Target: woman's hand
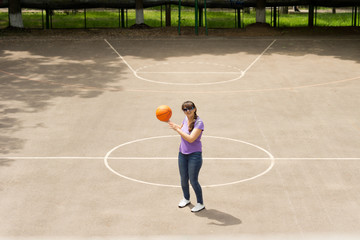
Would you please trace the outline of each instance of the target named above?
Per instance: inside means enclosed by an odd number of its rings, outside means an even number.
[[[180,126],[172,122],[168,121],[169,127],[179,133],[180,136],[184,138],[184,139],[190,143],[194,142],[200,135],[202,131],[201,129],[196,129],[198,128],[193,129],[193,130],[190,135],[185,133],[181,130],[182,126]]]
[[[180,129],[180,126],[170,121],[168,121],[168,124],[170,128],[176,131]]]

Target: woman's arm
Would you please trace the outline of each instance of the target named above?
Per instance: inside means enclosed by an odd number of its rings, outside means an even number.
[[[187,134],[181,130],[182,125],[180,126],[175,124],[171,122],[168,122],[168,123],[170,127],[171,128],[177,132],[178,132],[178,134],[182,136],[187,142],[191,143],[195,141],[200,135],[202,131],[201,129],[194,128],[191,134]]]
[[[183,126],[183,124],[179,125],[176,124],[170,121],[166,122],[169,124],[170,128],[174,129],[174,131],[176,127],[177,128],[181,129]]]

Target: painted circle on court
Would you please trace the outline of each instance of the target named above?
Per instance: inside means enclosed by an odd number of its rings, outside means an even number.
[[[247,145],[261,151],[266,154],[269,161],[269,166],[263,171],[253,176],[225,183],[208,185],[201,186],[206,188],[213,187],[217,187],[231,185],[253,180],[260,177],[264,175],[272,169],[275,163],[275,159],[271,153],[257,145],[247,142],[235,139],[228,138],[224,137],[210,136],[201,136],[204,138],[209,138],[222,140],[226,140]],[[109,161],[110,155],[116,150],[127,145],[133,144],[145,141],[158,139],[169,138],[180,137],[177,135],[167,135],[165,136],[159,136],[139,139],[121,144],[115,147],[108,152],[104,158],[104,163],[107,168],[113,173],[125,179],[139,183],[156,186],[167,187],[180,187],[179,185],[175,185],[156,183],[141,180],[133,178],[126,176],[115,170],[110,166]]]
[[[164,62],[156,64],[143,66],[135,70],[134,69],[134,74],[138,79],[153,83],[172,85],[194,86],[211,85],[232,82],[241,79],[245,74],[242,70],[237,67],[223,64],[203,62]],[[159,78],[163,79],[167,79],[167,81],[158,80]]]

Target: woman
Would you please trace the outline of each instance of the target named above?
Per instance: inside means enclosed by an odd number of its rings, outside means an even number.
[[[204,209],[205,207],[203,202],[202,189],[198,181],[198,177],[202,164],[202,147],[201,138],[204,127],[202,120],[197,115],[197,109],[194,103],[190,101],[187,101],[182,104],[182,109],[186,116],[182,123],[182,125],[180,126],[169,121],[167,124],[181,136],[181,140],[178,159],[179,170],[181,179],[181,185],[184,198],[179,203],[179,208],[182,208],[190,204],[189,180],[195,192],[197,200],[197,204],[192,208],[191,212],[198,212]]]

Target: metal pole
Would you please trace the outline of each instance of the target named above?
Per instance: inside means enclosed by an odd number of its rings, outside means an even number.
[[[165,25],[166,27],[171,26],[171,4],[165,4],[165,20],[166,24]]]
[[[241,28],[241,13],[240,8],[237,8],[237,16],[238,20],[237,18],[238,22],[238,28]]]
[[[161,9],[160,13],[161,17],[160,18],[161,22],[160,26],[162,27],[163,23],[163,12],[162,14],[163,9],[163,5],[161,5]]]
[[[247,9],[245,8],[244,7],[241,11],[242,19],[242,26],[240,27],[245,28],[245,23],[246,13]]]
[[[237,12],[235,8],[234,10],[234,28],[238,27],[237,26]]]
[[[48,6],[46,6],[46,12],[45,10],[46,14],[46,29],[49,29],[50,27],[50,23],[49,25],[50,21],[50,11]]]
[[[198,18],[199,19],[198,22],[199,27],[202,27],[203,25],[203,8],[199,7],[198,10],[199,13]]]
[[[181,0],[179,0],[178,13],[178,35],[181,35]]]
[[[308,25],[309,27],[313,27],[314,25],[314,5],[310,4],[309,6],[308,17]]]
[[[85,30],[87,28],[86,19],[86,7],[84,10],[84,18]]]
[[[121,27],[124,28],[125,28],[125,15],[124,8],[121,8]]]
[[[195,0],[195,34],[198,35],[198,0]]]
[[[273,20],[275,29],[277,26],[277,8],[278,7],[274,6],[274,19]]]
[[[43,8],[42,11],[42,29],[44,29],[44,17]]]
[[[354,13],[355,11],[354,18],[354,26],[358,25],[356,24],[357,22],[357,8],[355,5],[355,9]]]
[[[204,9],[205,13],[204,11],[205,15],[205,31],[206,35],[208,35],[208,31],[207,20],[207,11],[206,4],[206,0],[204,0]]]

